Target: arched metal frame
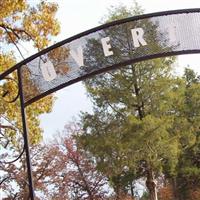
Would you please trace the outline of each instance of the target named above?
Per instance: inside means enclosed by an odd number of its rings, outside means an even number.
[[[34,200],[34,190],[31,166],[28,137],[26,120],[25,107],[42,98],[62,88],[106,71],[114,69],[134,63],[150,59],[176,55],[187,54],[200,53],[200,37],[195,38],[191,41],[199,44],[189,45],[189,48],[184,48],[190,43],[186,43],[181,47],[180,41],[175,46],[167,40],[171,39],[164,36],[164,33],[171,34],[168,32],[163,32],[159,37],[165,37],[159,47],[158,45],[156,51],[147,48],[145,42],[137,38],[139,46],[141,46],[141,50],[137,52],[139,56],[135,56],[131,52],[126,59],[115,62],[111,58],[111,64],[94,70],[89,70],[81,74],[77,74],[70,79],[66,76],[74,75],[64,71],[56,78],[63,78],[62,83],[56,82],[55,86],[49,85],[46,90],[42,88],[41,83],[37,86],[36,90],[38,93],[26,99],[26,95],[24,90],[26,89],[23,83],[23,79],[28,77],[29,81],[37,82],[37,79],[31,76],[37,66],[38,62],[34,63],[33,61],[39,59],[39,62],[43,62],[46,58],[51,57],[49,53],[64,46],[64,49],[69,44],[75,41],[77,47],[77,41],[84,43],[86,49],[84,41],[79,39],[86,37],[88,41],[95,40],[100,35],[94,35],[100,32],[101,37],[105,36],[106,31],[109,30],[113,31],[113,28],[117,27],[123,28],[123,25],[134,27],[142,26],[142,23],[147,23],[151,30],[148,30],[149,34],[156,28],[156,19],[153,25],[145,20],[152,18],[155,19],[161,17],[165,18],[167,16],[184,16],[184,19],[189,18],[188,24],[189,26],[192,20],[193,25],[190,29],[195,29],[194,25],[198,26],[196,28],[200,30],[200,9],[189,9],[185,10],[178,10],[154,13],[137,16],[108,23],[86,31],[62,41],[48,48],[41,51],[17,64],[1,74],[0,75],[0,81],[6,79],[11,72],[17,71],[18,81],[18,87],[19,91],[16,98],[11,103],[19,97],[20,98],[21,114],[23,126],[24,148],[19,157],[22,155],[25,149],[26,155],[27,171],[28,175],[30,198]],[[107,50],[110,51],[111,55],[104,54],[106,60],[102,61],[102,63],[107,63],[110,55],[112,57],[111,47],[109,43],[112,38],[108,38],[106,45],[107,45]],[[65,58],[65,68],[72,58],[69,58],[69,52],[65,49],[66,56]],[[35,75],[40,76],[41,71],[37,70]],[[174,22],[171,17],[168,23]],[[160,29],[164,27],[162,23],[158,29]],[[188,40],[190,38],[186,38],[187,34],[182,38]],[[92,35],[92,38],[87,38],[88,35]],[[153,38],[155,42],[159,38]],[[139,34],[136,29],[135,35]],[[72,64],[71,69],[74,66],[77,64]],[[194,15],[190,19],[189,15]],[[136,53],[134,44],[131,48],[134,48]],[[41,65],[37,68],[41,70]],[[62,55],[62,50],[61,52],[58,57]],[[7,179],[6,177],[0,184]],[[54,81],[53,79],[46,82]],[[189,27],[185,27],[188,31]],[[144,34],[144,38],[148,36]],[[100,61],[96,60],[97,64]],[[153,52],[148,53],[149,50]],[[24,69],[28,75],[23,71]],[[85,66],[82,65],[78,68]],[[82,51],[78,52],[82,54]]]

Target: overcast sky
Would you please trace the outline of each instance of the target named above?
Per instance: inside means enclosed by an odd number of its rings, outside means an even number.
[[[129,6],[134,5],[132,0],[92,0],[56,0],[59,6],[57,17],[61,24],[61,32],[55,41],[60,41],[74,35],[91,28],[98,26],[103,16],[105,16],[108,12],[108,8],[122,4]],[[57,130],[61,131],[66,123],[71,120],[74,115],[76,118],[80,110],[87,111],[91,111],[91,107],[88,99],[86,96],[85,91],[81,83],[79,83],[61,90],[56,93],[57,99],[54,106],[52,113],[48,114],[44,114],[41,118],[41,127],[44,128],[44,139],[46,140],[52,136]],[[161,11],[180,9],[196,8],[200,8],[200,0],[165,0],[167,1],[159,0],[139,0],[137,1],[145,11],[145,13],[149,13]],[[178,59],[179,65],[184,66],[190,65],[191,67],[200,68],[200,65],[198,61],[200,55],[188,55],[186,56],[180,56]],[[55,0],[51,1],[55,3]]]

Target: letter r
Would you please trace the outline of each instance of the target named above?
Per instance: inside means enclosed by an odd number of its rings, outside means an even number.
[[[144,30],[141,28],[134,28],[136,29],[131,29],[132,36],[133,40],[133,44],[135,48],[140,47],[140,43],[142,46],[148,45],[147,44],[143,37],[144,34]]]

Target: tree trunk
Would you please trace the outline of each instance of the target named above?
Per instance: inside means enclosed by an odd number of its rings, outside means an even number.
[[[174,200],[179,200],[180,198],[179,197],[179,193],[177,187],[177,182],[176,178],[172,178],[171,181],[173,193],[173,196]]]
[[[134,186],[132,182],[130,183],[131,195],[133,198],[134,196]]]
[[[147,176],[146,185],[149,192],[149,200],[158,200],[156,185],[153,173],[153,172],[151,169],[147,171]]]
[[[115,189],[116,196],[116,200],[120,200],[121,198],[122,192],[121,187],[117,186]]]

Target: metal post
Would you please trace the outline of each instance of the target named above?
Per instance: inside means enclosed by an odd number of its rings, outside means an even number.
[[[32,199],[30,200],[34,200],[34,188],[32,175],[31,162],[29,148],[28,134],[26,120],[26,116],[24,103],[24,99],[22,85],[21,71],[21,67],[17,70],[18,78],[18,84],[19,88],[20,102],[21,111],[22,121],[23,130],[24,144],[26,155],[27,172],[28,176],[29,188],[29,197]]]

